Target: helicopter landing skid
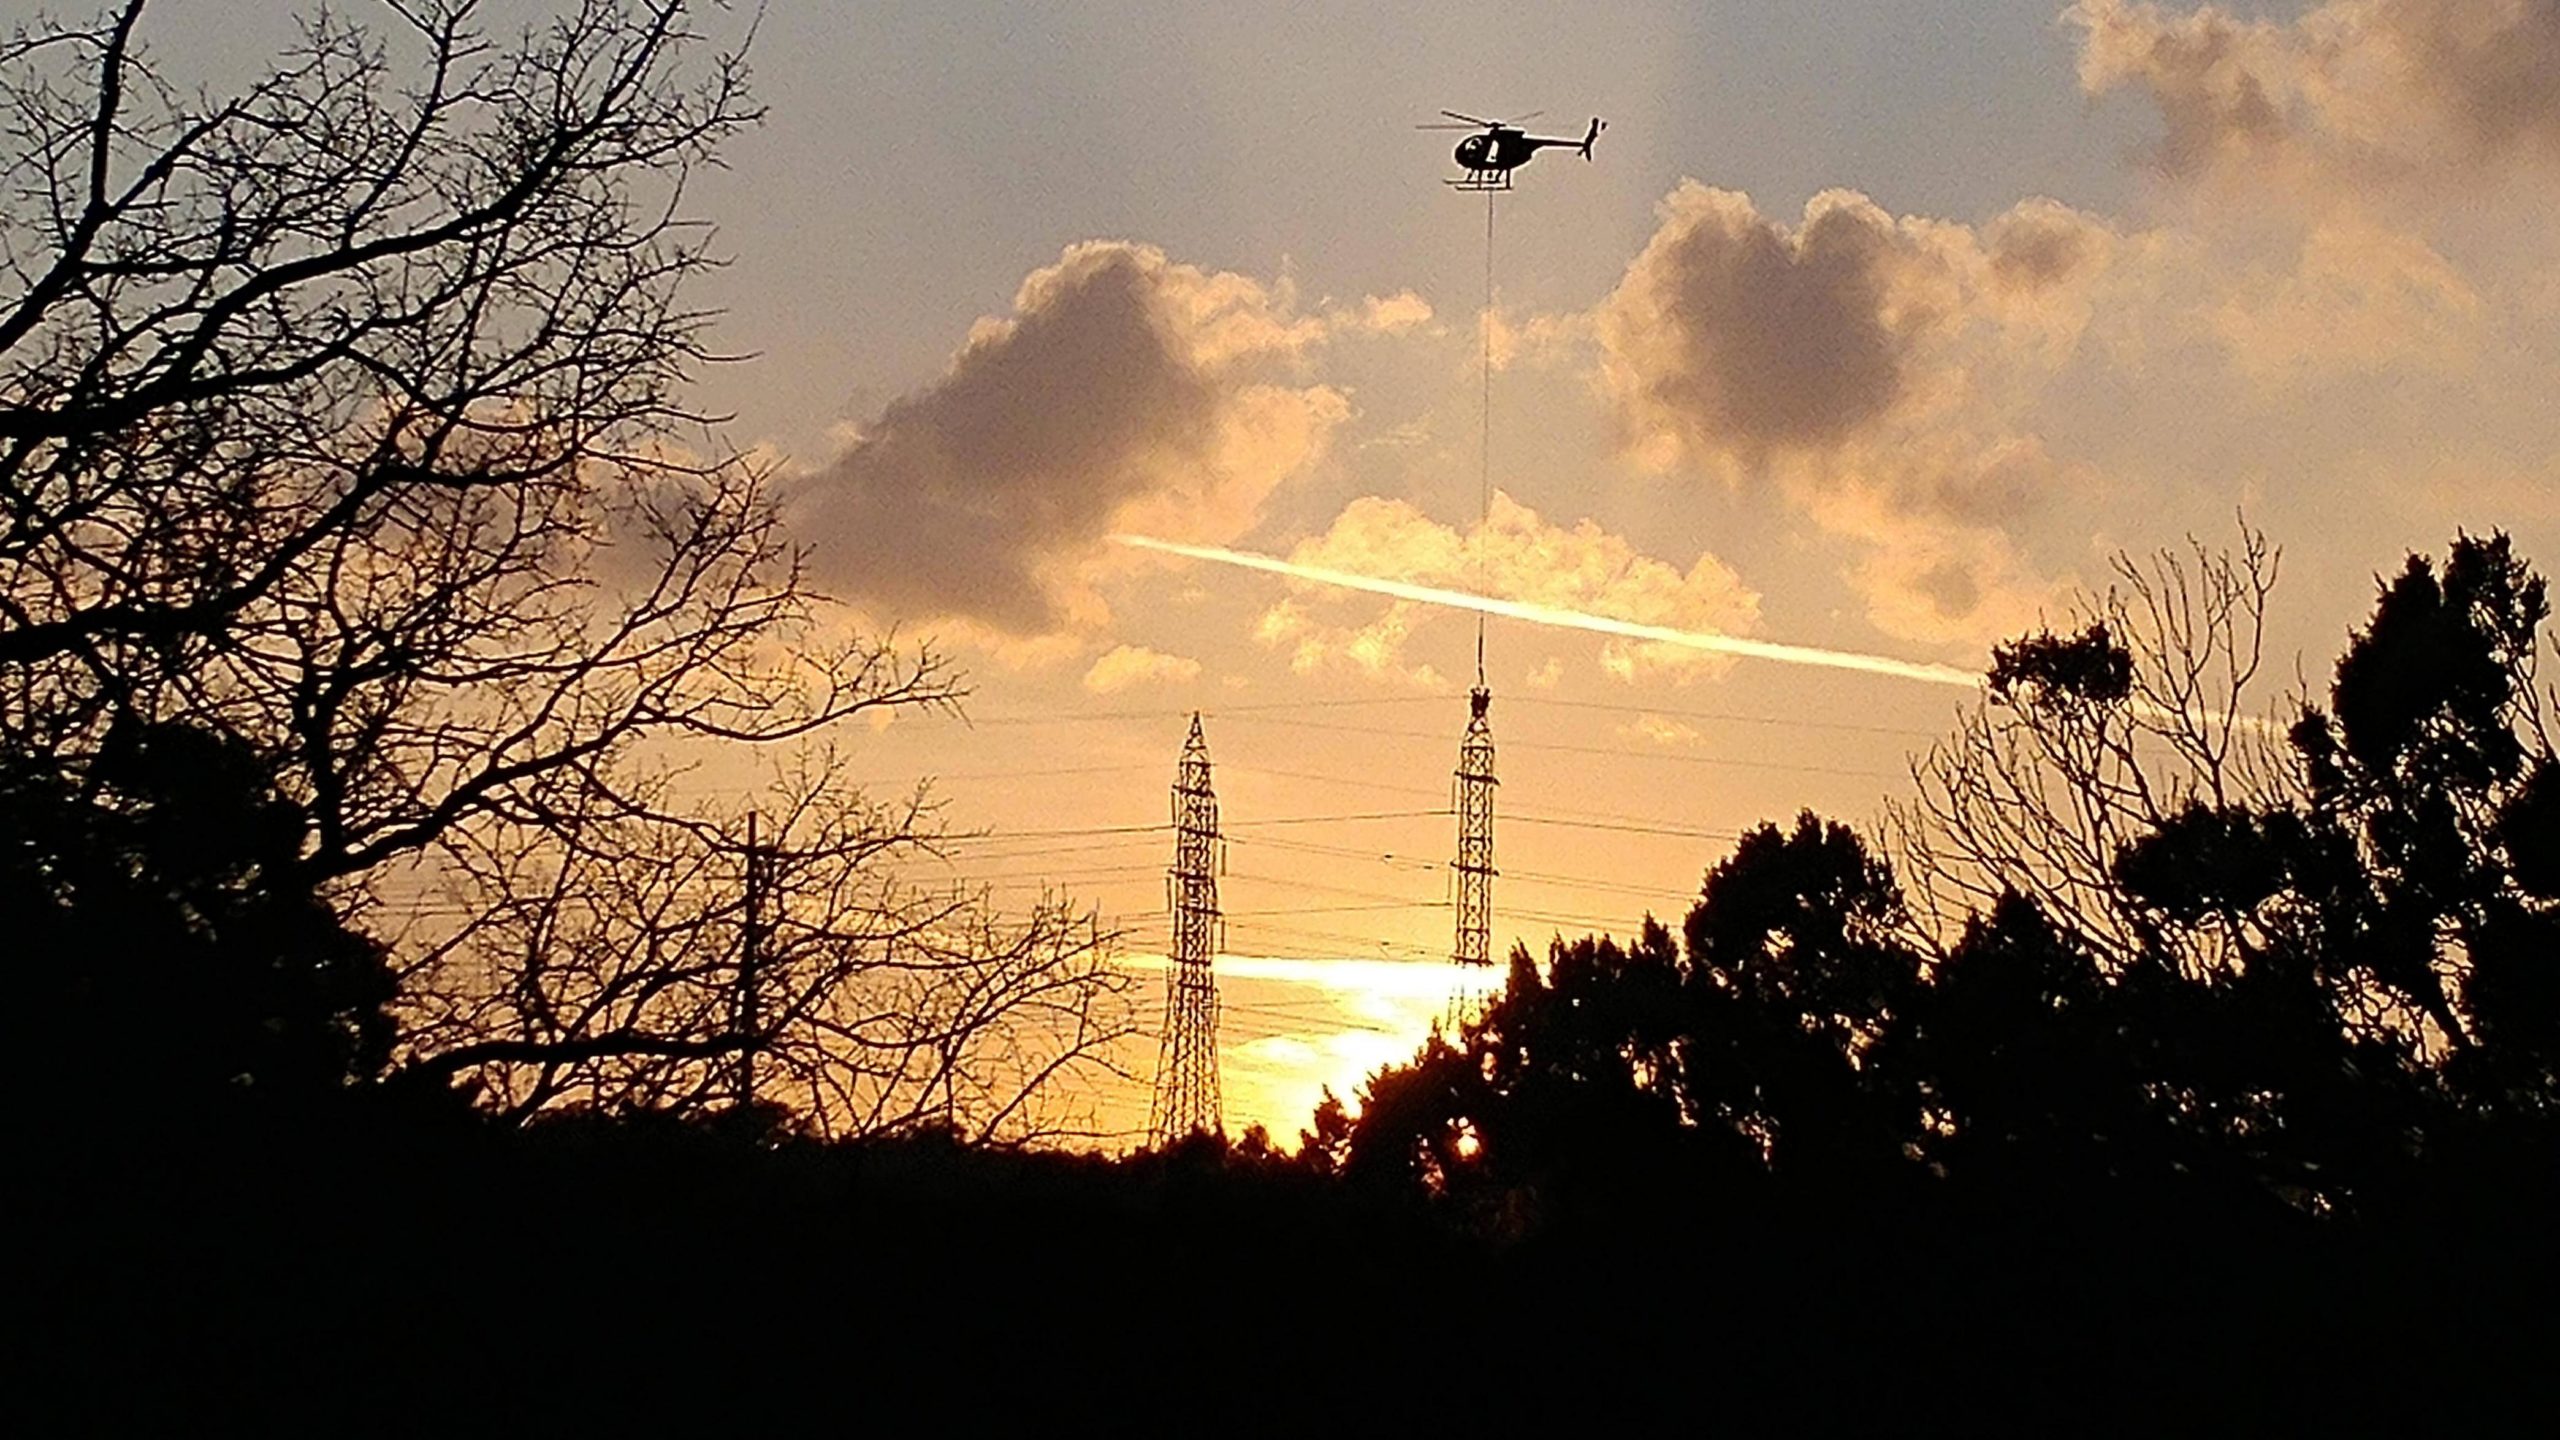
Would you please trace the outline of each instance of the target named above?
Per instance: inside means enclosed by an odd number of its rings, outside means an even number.
[[[1444,184],[1460,192],[1501,192],[1512,189],[1510,172],[1506,171],[1498,175],[1472,174],[1455,178],[1444,179]]]

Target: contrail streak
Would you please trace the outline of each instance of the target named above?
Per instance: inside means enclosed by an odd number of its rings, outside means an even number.
[[[1297,563],[1266,555],[1123,534],[1111,537],[1115,543],[1134,548],[1270,573],[1331,586],[1542,625],[1782,663],[1837,669],[1887,677],[1978,690],[1983,677],[1956,667],[1640,623],[1563,608],[1379,578]]]

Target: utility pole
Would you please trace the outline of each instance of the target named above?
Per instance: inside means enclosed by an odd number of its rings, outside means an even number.
[[[733,1000],[733,1033],[741,1042],[734,1064],[734,1103],[741,1112],[753,1108],[756,1096],[755,1060],[759,1023],[759,978],[764,946],[763,922],[765,869],[758,839],[758,815],[751,809],[747,817],[744,859],[744,894],[736,993]]]
[[[1213,970],[1220,918],[1217,889],[1218,814],[1201,717],[1196,712],[1179,763],[1171,799],[1176,838],[1174,863],[1167,877],[1172,926],[1167,989],[1167,1011],[1149,1123],[1150,1142],[1161,1148],[1197,1132],[1223,1134],[1217,1039],[1219,1005]]]

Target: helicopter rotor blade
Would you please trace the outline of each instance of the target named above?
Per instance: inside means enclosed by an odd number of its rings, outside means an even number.
[[[1521,115],[1510,118],[1501,123],[1507,125],[1518,125],[1541,117],[1547,113],[1544,109],[1527,112]]]
[[[1468,124],[1448,123],[1425,123],[1416,125],[1412,128],[1424,131],[1475,131],[1486,127]]]
[[[1450,110],[1443,109],[1439,113],[1452,119],[1468,122],[1472,126],[1491,128],[1499,125],[1504,122],[1483,119]]]

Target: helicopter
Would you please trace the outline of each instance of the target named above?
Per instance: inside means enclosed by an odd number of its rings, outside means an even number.
[[[1443,182],[1462,191],[1511,190],[1513,170],[1529,161],[1540,148],[1570,147],[1589,161],[1594,140],[1606,127],[1606,121],[1593,116],[1587,134],[1578,141],[1567,138],[1528,136],[1518,126],[1544,112],[1533,112],[1508,120],[1489,120],[1445,109],[1439,112],[1456,123],[1426,123],[1415,128],[1426,130],[1482,130],[1459,142],[1452,153],[1467,174]]]

